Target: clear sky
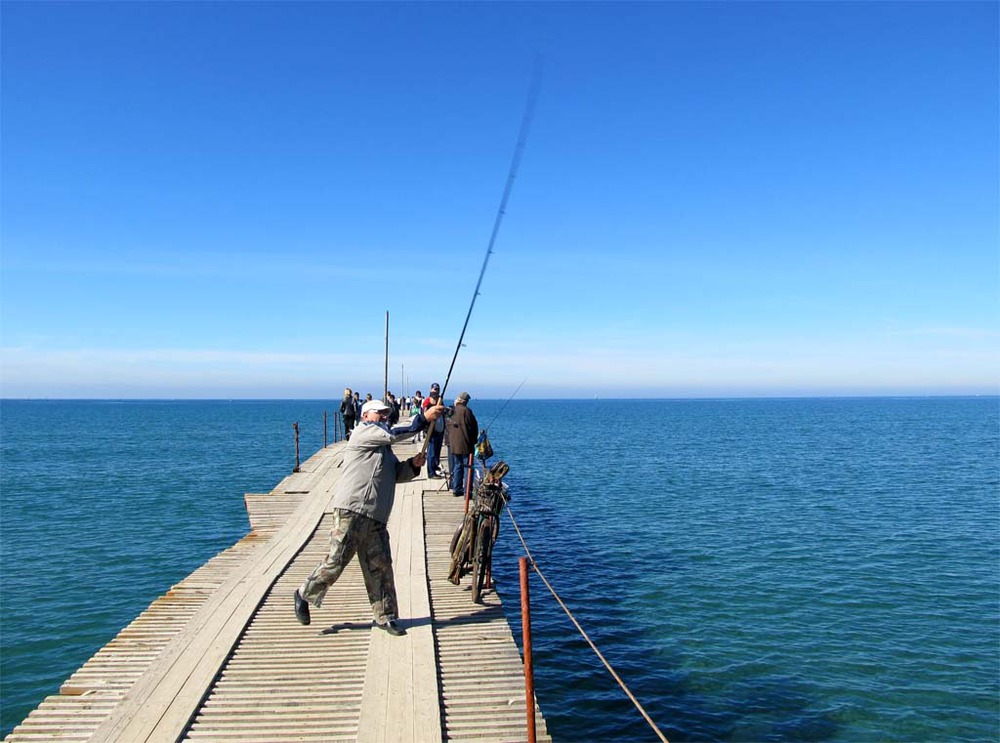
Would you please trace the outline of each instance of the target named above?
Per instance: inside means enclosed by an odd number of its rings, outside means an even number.
[[[513,154],[536,52],[544,58],[544,74],[528,144],[449,389],[505,398],[526,378],[520,398],[996,393],[1000,378],[998,4],[993,2],[591,3],[2,2],[2,397],[336,398],[344,386],[378,393],[382,387],[385,313],[390,312],[390,389],[411,391],[444,381],[475,286]]]

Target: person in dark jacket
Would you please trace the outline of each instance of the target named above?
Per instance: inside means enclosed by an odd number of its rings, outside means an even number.
[[[467,469],[470,479],[472,474],[468,464],[469,455],[473,452],[479,433],[478,421],[473,413],[467,406],[470,399],[468,392],[461,392],[455,400],[454,408],[448,420],[447,427],[449,450],[450,488],[455,496],[465,496],[465,477]]]
[[[356,422],[356,409],[353,394],[351,388],[345,388],[344,396],[341,402],[340,409],[343,421],[345,439],[349,439]]]
[[[384,402],[390,407],[389,416],[389,425],[394,426],[399,422],[400,412],[399,400],[391,392],[387,392]]]

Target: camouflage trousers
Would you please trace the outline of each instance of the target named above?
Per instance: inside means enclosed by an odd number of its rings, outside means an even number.
[[[321,604],[329,587],[337,581],[353,557],[357,554],[375,621],[381,624],[397,618],[397,602],[388,532],[385,524],[365,516],[344,509],[334,509],[329,552],[323,562],[316,568],[299,589],[301,597],[318,608]]]

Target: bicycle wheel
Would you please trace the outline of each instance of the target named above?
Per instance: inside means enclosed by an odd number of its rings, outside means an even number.
[[[480,598],[484,588],[491,558],[491,554],[493,530],[493,517],[483,518],[478,526],[472,577],[472,598],[474,603],[480,603]]]
[[[460,539],[464,528],[464,523],[458,526],[455,531],[452,539],[450,545],[449,554],[454,556]]]
[[[468,564],[470,560],[470,542],[473,534],[474,522],[467,516],[456,530],[451,542],[450,551],[451,559],[449,567],[448,580],[455,585],[459,585],[462,575],[468,571]]]

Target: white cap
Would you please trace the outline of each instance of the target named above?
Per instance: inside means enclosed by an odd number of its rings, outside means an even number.
[[[368,412],[375,411],[389,411],[389,407],[382,400],[373,400],[366,402],[362,407],[362,415]]]

